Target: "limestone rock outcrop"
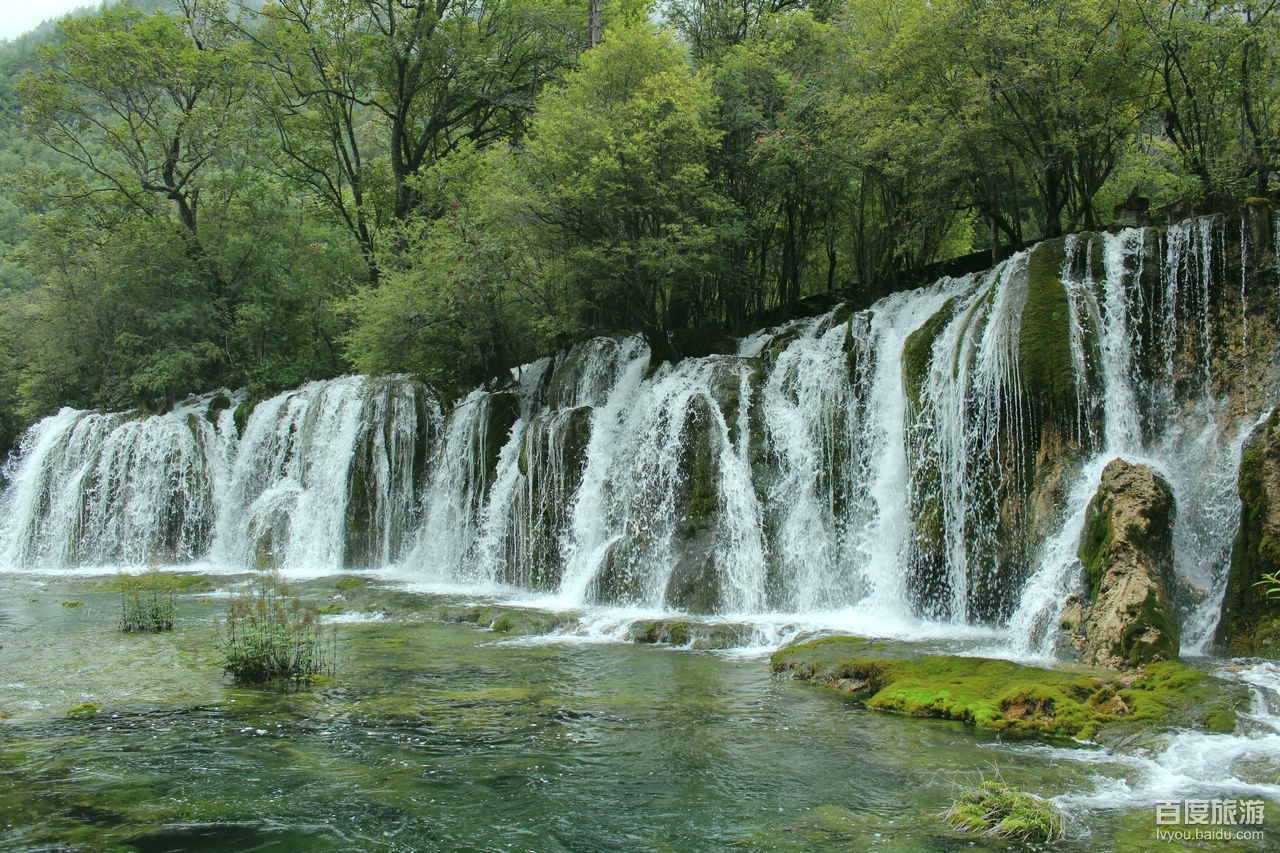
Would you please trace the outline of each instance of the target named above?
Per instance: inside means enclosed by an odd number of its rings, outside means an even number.
[[[1085,663],[1117,669],[1138,666],[1158,660],[1176,660],[1179,649],[1179,631],[1170,596],[1174,578],[1172,537],[1175,503],[1169,485],[1149,468],[1116,458],[1105,467],[1098,491],[1088,507],[1079,549],[1088,587],[1085,599],[1069,604],[1062,628],[1072,632],[1069,642]]]

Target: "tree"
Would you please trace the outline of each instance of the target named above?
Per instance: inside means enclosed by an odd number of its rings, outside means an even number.
[[[344,339],[350,359],[362,372],[410,371],[423,377],[437,388],[456,394],[536,356],[564,329],[565,305],[542,287],[540,257],[530,250],[534,241],[518,220],[519,201],[509,195],[511,158],[509,152],[499,147],[480,152],[467,143],[415,179],[415,190],[446,212],[434,219],[418,218],[403,232],[404,245],[397,250],[398,263],[390,264],[379,285],[362,287],[343,305],[353,324]]]
[[[479,147],[522,135],[538,91],[561,74],[584,44],[588,22],[585,3],[523,0],[278,0],[264,7],[265,31],[258,37],[276,83],[270,107],[280,141],[282,172],[310,189],[352,232],[371,258],[378,225],[406,222],[415,214],[438,215],[439,210],[424,210],[412,177],[452,153],[465,141]]]
[[[714,99],[708,79],[694,75],[684,54],[670,34],[644,24],[611,31],[601,45],[584,56],[580,67],[541,99],[521,161],[528,188],[530,212],[541,225],[545,248],[564,259],[558,268],[581,303],[586,327],[641,328],[658,349],[665,350],[665,334],[692,292],[714,271],[723,239],[738,227],[731,209],[707,180],[707,158],[719,135],[710,122]]]
[[[41,67],[21,79],[17,91],[23,102],[22,118],[29,133],[85,170],[95,182],[83,192],[117,194],[137,212],[151,219],[174,218],[190,259],[199,268],[215,301],[226,303],[228,284],[200,241],[200,200],[208,178],[240,151],[235,141],[246,139],[239,106],[247,96],[246,76],[220,0],[177,0],[178,16],[161,13],[146,15],[125,5],[104,10],[102,15],[67,19],[62,25],[63,41],[40,48]]]
[[[1181,156],[1184,168],[1199,182],[1199,196],[1218,206],[1248,191],[1265,198],[1280,157],[1280,87],[1276,85],[1280,46],[1280,21],[1275,2],[1247,0],[1135,0],[1130,8],[1148,39],[1148,62],[1156,83],[1153,106],[1158,110],[1163,131]]]
[[[991,225],[993,247],[1001,234],[1016,249],[1026,241],[1022,225],[1024,197],[1040,237],[1052,237],[1079,226],[1095,227],[1101,222],[1092,200],[1114,168],[1120,154],[1136,130],[1139,94],[1134,59],[1115,5],[1108,0],[1073,0],[1067,3],[1044,4],[1023,0],[950,0],[913,14],[913,25],[903,29],[888,52],[886,72],[895,81],[884,104],[887,118],[928,139],[944,167],[969,187],[968,200]]]

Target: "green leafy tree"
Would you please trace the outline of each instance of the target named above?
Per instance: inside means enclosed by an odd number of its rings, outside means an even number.
[[[644,331],[655,347],[665,350],[665,334],[687,305],[689,295],[714,273],[723,241],[739,228],[733,210],[708,180],[707,159],[720,134],[710,123],[714,101],[709,80],[694,74],[683,51],[669,34],[646,24],[611,31],[599,47],[585,55],[579,69],[541,99],[521,160],[532,215],[540,225],[545,249],[562,259],[556,268],[578,300],[583,325],[590,328],[636,328]]]
[[[466,144],[417,179],[415,190],[446,211],[435,219],[418,218],[400,233],[402,246],[377,286],[363,286],[343,306],[354,322],[344,341],[355,367],[369,373],[411,371],[451,394],[457,394],[543,351],[557,333],[564,332],[565,301],[542,288],[549,283],[543,274],[542,259],[528,249],[532,242],[527,223],[519,222],[519,202],[511,193],[510,158],[502,148],[481,152]]]
[[[1280,159],[1280,67],[1280,17],[1273,2],[1200,0],[1135,0],[1130,8],[1148,41],[1148,64],[1154,79],[1153,105],[1165,135],[1178,151],[1182,165],[1198,182],[1198,195],[1212,205],[1227,203],[1248,192],[1265,198]]]
[[[200,202],[207,181],[239,147],[234,142],[246,136],[237,107],[247,96],[247,82],[220,0],[178,0],[179,15],[158,14],[146,15],[126,5],[105,9],[101,15],[69,19],[62,24],[62,42],[41,47],[39,68],[22,77],[17,88],[23,103],[22,117],[29,132],[50,148],[78,165],[94,181],[81,192],[116,194],[144,217],[174,219],[191,260],[205,278],[212,297],[222,303],[228,298],[228,283],[200,240]]]

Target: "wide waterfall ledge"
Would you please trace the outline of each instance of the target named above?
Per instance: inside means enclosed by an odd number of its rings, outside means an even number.
[[[3,468],[0,568],[21,573],[73,573],[153,566],[222,574],[273,567],[294,578],[363,570],[385,582],[578,613],[581,634],[609,638],[642,616],[749,624],[742,647],[774,647],[811,630],[954,641],[1004,657],[1050,659],[1065,654],[1060,623],[1068,597],[1088,592],[1078,547],[1104,465],[1117,457],[1153,470],[1173,493],[1171,598],[1185,655],[1206,652],[1218,621],[1240,510],[1237,481],[1242,444],[1279,398],[1275,249],[1247,243],[1247,225],[1207,216],[1173,226],[1081,235],[1041,243],[990,270],[887,296],[863,311],[843,307],[749,335],[733,351],[657,364],[640,337],[598,337],[514,370],[506,380],[447,403],[413,376],[346,376],[254,400],[231,390],[193,398],[160,415],[64,410],[32,426]]]

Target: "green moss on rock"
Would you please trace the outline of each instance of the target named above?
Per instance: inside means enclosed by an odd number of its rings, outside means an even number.
[[[1028,282],[1026,303],[1023,310],[1019,340],[1019,374],[1024,391],[1043,416],[1060,420],[1066,424],[1074,423],[1077,411],[1077,391],[1068,331],[1070,319],[1070,306],[1065,288],[1059,278],[1064,258],[1064,242],[1061,238],[1042,242],[1030,254],[1028,261]]]
[[[482,451],[486,474],[486,483],[491,483],[495,480],[500,453],[509,438],[512,428],[520,418],[520,401],[516,394],[509,392],[498,392],[490,395],[487,402],[486,419]]]
[[[1280,445],[1280,413],[1279,409],[1254,431],[1243,447],[1238,478],[1238,491],[1241,503],[1240,522],[1233,544],[1230,568],[1215,640],[1217,646],[1231,655],[1256,655],[1274,658],[1280,657],[1280,599],[1268,598],[1265,585],[1259,585],[1264,576],[1280,571]]]
[[[253,412],[257,401],[247,400],[238,405],[233,413],[233,421],[236,429],[237,435],[243,436],[249,420]]]
[[[782,649],[772,656],[772,671],[823,685],[855,698],[869,708],[918,716],[957,720],[983,730],[1046,738],[1098,739],[1104,730],[1199,725],[1224,726],[1226,709],[1244,699],[1244,689],[1173,661],[1152,663],[1139,673],[1118,674],[1082,669],[1051,669],[1021,665],[1003,660],[945,655],[910,659],[881,657],[874,653],[845,659],[844,654],[867,643],[853,638],[826,638]]]
[[[957,300],[954,298],[949,300],[930,318],[919,328],[910,334],[905,342],[902,359],[902,375],[908,401],[918,406],[921,392],[929,373],[935,340],[953,319],[957,308]]]
[[[1169,592],[1174,581],[1172,532],[1176,506],[1169,484],[1147,467],[1115,459],[1105,467],[1098,490],[1086,510],[1085,522],[1077,552],[1083,567],[1089,596],[1070,641],[1086,663],[1118,668],[1139,666],[1153,660],[1176,660],[1181,639]]]
[[[208,406],[205,415],[206,419],[211,423],[216,425],[219,415],[225,410],[231,406],[232,400],[225,394],[219,393],[213,397]]]

